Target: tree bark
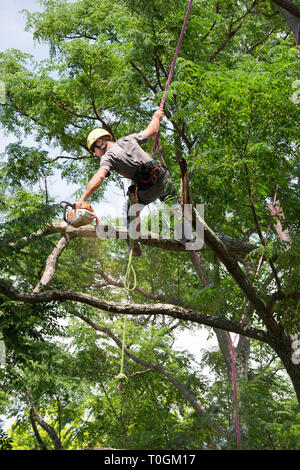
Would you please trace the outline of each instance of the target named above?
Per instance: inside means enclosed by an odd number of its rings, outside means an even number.
[[[54,290],[35,293],[28,293],[22,292],[10,286],[7,282],[0,279],[0,293],[1,293],[12,299],[27,303],[42,303],[72,301],[86,304],[98,309],[113,313],[139,316],[158,315],[165,315],[185,321],[190,321],[199,324],[221,329],[239,334],[267,343],[272,339],[266,331],[219,317],[205,314],[186,308],[170,304],[129,304],[103,300],[91,295],[79,292],[69,291]]]
[[[297,42],[298,30],[300,23],[300,7],[296,5],[292,2],[288,0],[273,0],[273,2],[277,5],[280,12],[283,16],[294,35]]]
[[[31,406],[30,413],[30,420],[33,430],[34,434],[41,449],[42,450],[47,450],[47,447],[45,443],[42,439],[39,432],[36,424],[35,415],[32,407]]]
[[[63,450],[63,448],[60,440],[54,428],[45,421],[36,406],[33,399],[31,392],[27,389],[26,393],[29,399],[31,406],[31,410],[32,416],[37,422],[48,434],[50,438],[53,443],[55,450]]]
[[[273,0],[273,2],[277,4],[280,7],[284,9],[294,16],[300,20],[300,7],[296,5],[292,2],[289,0]]]

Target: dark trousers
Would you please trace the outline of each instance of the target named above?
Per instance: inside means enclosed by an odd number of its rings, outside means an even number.
[[[158,180],[153,184],[151,183],[147,185],[137,182],[129,187],[127,194],[128,198],[123,209],[123,217],[124,223],[129,231],[130,226],[133,229],[129,235],[134,244],[138,244],[137,238],[139,238],[140,230],[140,213],[145,206],[159,199],[159,200],[163,201],[169,197],[176,197],[176,196],[170,174],[167,168],[161,168]],[[131,242],[127,241],[128,248]]]

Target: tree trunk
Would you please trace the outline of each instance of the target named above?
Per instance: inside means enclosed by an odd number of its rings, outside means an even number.
[[[234,350],[235,365],[237,378],[239,380],[248,381],[248,363],[250,351],[250,339],[244,336],[240,336],[238,343]],[[222,330],[216,329],[215,331],[217,336],[218,344],[223,356],[225,362],[227,373],[228,381],[232,384],[232,362],[229,342],[225,332]]]
[[[32,407],[31,406],[30,413],[30,419],[34,434],[41,449],[42,450],[47,450],[47,447],[45,443],[42,439],[39,432],[36,424],[35,415]]]
[[[295,349],[293,346],[294,337],[286,334],[282,328],[278,326],[278,331],[276,335],[272,334],[274,341],[272,345],[278,356],[282,362],[290,378],[294,388],[300,408],[300,360],[295,360]]]
[[[26,389],[26,394],[29,399],[31,407],[30,413],[31,421],[31,422],[36,421],[48,434],[50,438],[53,443],[55,450],[63,450],[63,448],[60,440],[54,428],[45,421],[36,406],[32,395],[29,389]]]
[[[35,406],[36,405],[32,405],[32,408],[34,416],[37,422],[48,434],[53,443],[55,450],[63,450],[63,448],[60,440],[56,432],[52,426],[45,422],[40,413]]]

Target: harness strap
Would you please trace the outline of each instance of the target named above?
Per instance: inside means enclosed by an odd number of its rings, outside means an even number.
[[[153,182],[153,178],[155,180],[154,183],[157,182],[158,178],[158,173],[160,172],[160,168],[158,167],[156,167],[150,171],[150,176],[148,180],[146,180],[140,179],[140,182],[146,184]]]

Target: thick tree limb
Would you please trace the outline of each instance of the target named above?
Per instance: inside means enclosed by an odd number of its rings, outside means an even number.
[[[34,402],[31,392],[30,392],[27,388],[26,393],[31,405],[32,414],[37,422],[48,434],[50,438],[53,443],[55,450],[63,450],[63,448],[60,440],[54,428],[45,421],[39,411]]]
[[[19,250],[33,242],[38,238],[42,238],[48,236],[59,233],[70,238],[95,238],[106,239],[109,233],[115,233],[115,238],[120,239],[129,239],[126,227],[115,227],[104,225],[99,225],[98,238],[96,232],[95,227],[91,225],[75,228],[65,224],[65,222],[53,222],[51,225],[47,224],[44,228],[39,230],[28,237],[25,237],[16,242],[12,242],[8,239],[0,239],[0,248],[7,245],[16,250]],[[181,252],[185,251],[185,247],[181,240],[160,238],[159,235],[149,232],[142,232],[142,239],[140,240],[143,245],[150,246],[170,251]],[[224,244],[230,253],[245,257],[258,247],[254,244],[250,243],[219,233],[217,235]],[[206,251],[211,249],[204,238],[204,244],[201,251]]]
[[[61,254],[69,242],[69,237],[64,235],[63,235],[58,242],[54,248],[51,254],[47,258],[44,272],[40,280],[32,292],[39,292],[41,288],[47,286],[51,281],[53,277],[55,272],[56,264]]]
[[[292,14],[290,12],[283,8],[279,6],[277,7],[284,18],[287,24],[294,35],[296,42],[298,38],[298,28],[300,23],[300,19]]]
[[[280,7],[284,9],[296,17],[300,20],[300,7],[288,0],[271,0]]]
[[[42,450],[48,450],[46,445],[44,441],[42,439],[38,430],[38,428],[36,424],[36,420],[34,410],[32,406],[30,410],[29,416],[33,431],[39,445]]]
[[[91,295],[73,291],[68,291],[54,290],[36,293],[29,293],[21,292],[8,284],[5,280],[0,280],[0,292],[11,299],[27,303],[42,303],[72,301],[82,303],[107,312],[139,316],[150,315],[159,315],[168,316],[185,321],[190,321],[195,323],[225,330],[240,334],[261,341],[268,343],[271,341],[271,337],[265,331],[225,319],[200,313],[193,310],[170,304],[129,304],[103,300]]]
[[[91,225],[77,228],[72,227],[67,225],[63,222],[56,222],[47,228],[47,235],[54,233],[68,234],[73,238],[97,238],[95,227]],[[171,251],[181,252],[185,251],[185,246],[180,240],[172,239],[165,239],[154,233],[148,232],[142,232],[141,244],[155,247]],[[218,236],[222,241],[228,250],[229,252],[243,256],[247,256],[252,251],[258,247],[254,244],[245,242],[219,233]],[[127,229],[124,227],[115,227],[100,225],[98,231],[98,238],[107,239],[109,233],[114,233],[116,239],[127,239],[128,237]],[[206,251],[212,248],[206,243],[206,239],[204,237],[204,244],[201,251]]]

